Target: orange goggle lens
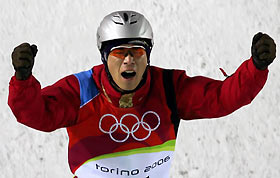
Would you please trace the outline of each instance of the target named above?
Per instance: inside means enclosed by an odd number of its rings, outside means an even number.
[[[129,54],[133,57],[138,58],[145,54],[145,48],[141,46],[119,46],[112,48],[110,54],[108,55],[111,55],[121,59],[125,59],[125,57]]]

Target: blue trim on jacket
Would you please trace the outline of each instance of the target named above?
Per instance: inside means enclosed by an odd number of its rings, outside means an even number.
[[[96,85],[93,79],[92,75],[93,73],[91,68],[90,70],[81,72],[73,75],[78,79],[80,88],[80,98],[81,102],[80,104],[80,108],[82,107],[96,97],[99,93],[98,88],[97,90]]]

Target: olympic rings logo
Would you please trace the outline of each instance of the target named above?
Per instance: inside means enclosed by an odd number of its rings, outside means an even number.
[[[160,123],[160,118],[158,114],[156,112],[152,111],[148,111],[144,113],[141,119],[141,120],[134,114],[129,113],[122,116],[119,123],[115,116],[111,114],[106,114],[102,116],[99,122],[99,128],[103,133],[108,134],[109,134],[111,139],[116,142],[124,142],[129,138],[130,134],[135,140],[140,141],[146,140],[151,134],[151,132],[155,130],[159,127]],[[151,114],[155,115],[158,121],[157,125],[153,128],[146,122],[144,122],[144,118],[149,114]],[[108,131],[104,130],[102,127],[102,122],[106,117],[108,120],[108,117],[112,117],[114,119],[115,123],[112,125],[111,126]],[[123,122],[123,120],[129,116],[131,116],[136,119],[137,122],[132,126],[131,131]],[[127,134],[125,138],[123,139],[118,139],[114,138],[112,134],[116,131],[120,126],[121,131],[122,131]],[[135,136],[135,132],[140,128],[141,125],[148,133],[144,138],[139,138]]]

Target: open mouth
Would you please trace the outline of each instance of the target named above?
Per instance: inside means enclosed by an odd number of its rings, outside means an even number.
[[[136,72],[132,71],[125,71],[121,73],[122,77],[124,77],[126,79],[133,78],[136,74]]]

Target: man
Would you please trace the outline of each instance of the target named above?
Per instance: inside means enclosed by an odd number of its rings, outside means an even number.
[[[65,77],[53,85],[42,89],[39,83],[32,74],[32,69],[37,51],[37,46],[24,43],[15,48],[12,54],[12,62],[15,69],[15,73],[10,82],[8,104],[19,122],[33,128],[43,131],[49,132],[66,126],[69,137],[69,165],[74,175],[79,178],[101,178],[132,177],[149,178],[168,177],[174,150],[177,131],[179,123],[179,118],[186,120],[205,118],[215,118],[224,116],[251,102],[264,85],[268,74],[268,65],[272,63],[276,56],[276,46],[272,38],[265,34],[259,33],[254,36],[252,44],[252,57],[241,64],[235,73],[223,81],[219,81],[204,77],[188,77],[183,70],[167,70],[150,65],[150,55],[153,45],[153,34],[151,26],[145,17],[137,12],[129,11],[118,11],[107,15],[100,24],[97,33],[97,44],[101,53],[102,65],[95,66],[90,70]]]

